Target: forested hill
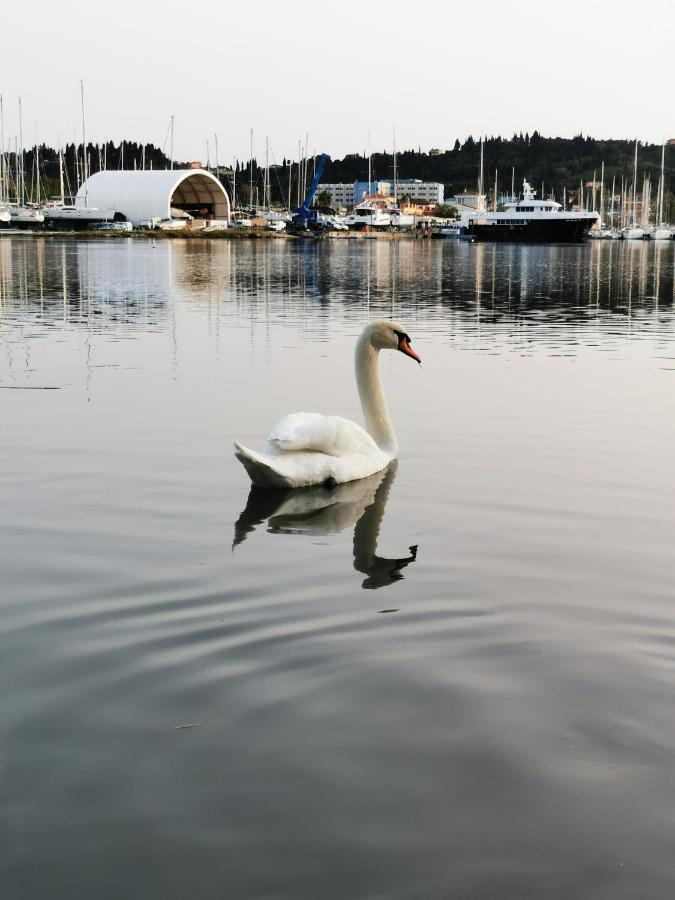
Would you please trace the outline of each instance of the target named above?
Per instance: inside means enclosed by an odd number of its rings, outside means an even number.
[[[622,176],[632,182],[635,143],[630,140],[598,140],[580,135],[570,139],[542,137],[536,130],[532,135],[516,135],[510,140],[499,137],[486,138],[484,144],[484,167],[486,188],[494,184],[495,168],[498,172],[500,189],[510,189],[512,168],[515,168],[516,185],[520,186],[525,176],[538,191],[543,180],[547,195],[552,188],[558,196],[564,189],[577,189],[580,179],[591,181],[595,170],[598,181],[603,160],[605,164],[605,183],[610,186],[612,177],[616,175],[618,188]],[[416,178],[444,183],[447,195],[476,189],[480,154],[480,142],[470,136],[462,145],[458,140],[452,149],[435,156],[415,149],[397,153],[397,174],[399,178]],[[327,164],[323,178],[325,182],[349,182],[368,179],[368,159],[360,154],[351,154]],[[640,144],[638,150],[638,182],[640,186],[644,173],[650,174],[654,183],[658,180],[660,169],[661,145]],[[391,178],[393,174],[393,157],[390,152],[371,154],[373,179]],[[671,190],[675,173],[675,146],[666,146],[666,182]]]
[[[563,190],[577,192],[580,181],[600,180],[601,163],[605,162],[605,185],[609,188],[614,177],[619,191],[622,176],[628,186],[633,178],[634,140],[598,140],[580,135],[573,138],[545,138],[536,132],[510,138],[487,138],[484,143],[485,190],[490,193],[497,168],[499,191],[510,192],[513,167],[517,191],[526,177],[538,192],[544,182],[546,195],[553,191],[559,199]],[[462,145],[457,140],[453,148],[437,155],[417,150],[405,150],[397,154],[397,174],[399,178],[413,178],[444,183],[446,196],[477,188],[481,143],[470,136]],[[123,141],[119,144],[88,145],[88,171],[90,175],[102,169],[169,168],[170,162],[163,150],[150,144]],[[364,181],[368,176],[368,158],[361,154],[350,154],[327,164],[322,179],[323,183]],[[661,145],[640,144],[638,150],[638,192],[645,174],[651,175],[654,198],[660,170]],[[42,145],[39,149],[40,173],[47,193],[56,196],[59,188],[59,159],[57,150]],[[67,194],[74,193],[82,177],[82,148],[71,144],[64,149],[63,162]],[[287,183],[287,163],[285,159],[281,166],[272,166],[271,181],[272,202],[286,203]],[[371,155],[373,180],[393,177],[393,156],[388,151]],[[240,203],[247,203],[250,172],[248,160],[236,163],[237,197]],[[668,209],[675,189],[675,146],[666,146],[666,188]],[[27,182],[33,184],[35,175],[35,148],[24,150],[24,170]],[[264,172],[258,161],[253,159],[253,183],[261,198]],[[232,190],[232,173],[221,161],[221,179],[228,190]],[[7,160],[10,179],[16,169],[16,158],[10,153]],[[294,160],[292,197],[296,191],[297,168]],[[175,167],[186,165],[176,160]]]

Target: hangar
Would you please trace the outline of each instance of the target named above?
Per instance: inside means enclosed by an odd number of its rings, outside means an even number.
[[[100,209],[115,210],[115,219],[125,219],[135,225],[152,218],[180,217],[181,213],[188,213],[196,219],[217,219],[230,221],[230,203],[229,198],[221,183],[210,173],[201,169],[168,170],[110,170],[98,172],[87,179],[78,190],[75,201],[75,206]]]

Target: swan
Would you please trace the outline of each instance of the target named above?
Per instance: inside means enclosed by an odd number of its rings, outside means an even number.
[[[285,416],[273,428],[264,452],[256,452],[235,441],[235,455],[242,463],[254,484],[262,487],[293,488],[322,484],[329,487],[367,477],[383,469],[398,456],[398,445],[389,414],[379,374],[378,355],[381,350],[397,350],[421,363],[420,358],[410,346],[411,340],[402,323],[381,319],[365,327],[357,342],[355,353],[355,375],[366,428],[342,417],[299,412]]]

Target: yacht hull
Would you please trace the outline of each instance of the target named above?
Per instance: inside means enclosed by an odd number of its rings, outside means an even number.
[[[590,229],[596,221],[596,217],[582,218],[566,218],[561,215],[548,219],[542,218],[521,223],[509,224],[498,222],[472,222],[468,229],[477,241],[527,242],[532,243],[578,242],[586,238]]]
[[[113,213],[107,214],[99,210],[82,208],[75,210],[61,209],[57,208],[48,208],[45,212],[45,228],[52,230],[85,230],[113,220]]]

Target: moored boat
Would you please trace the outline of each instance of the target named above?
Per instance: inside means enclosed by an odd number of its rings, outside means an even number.
[[[71,229],[76,230],[88,228],[114,219],[115,210],[103,210],[85,206],[64,204],[51,205],[43,208],[45,227],[51,229]]]
[[[648,235],[650,239],[659,241],[664,240],[672,240],[672,231],[668,225],[658,225],[653,228]]]
[[[373,201],[366,200],[355,206],[351,214],[347,215],[344,220],[346,225],[351,229],[358,230],[368,227],[381,228],[385,228],[390,227],[391,223],[390,211],[383,208]]]
[[[575,212],[563,210],[562,205],[552,200],[536,199],[536,193],[525,179],[522,199],[507,204],[504,211],[473,210],[462,215],[460,224],[478,240],[516,242],[575,242],[584,239],[599,219],[598,213],[584,210]]]
[[[622,236],[624,240],[641,240],[645,238],[645,232],[642,227],[635,225],[631,225],[623,229]]]
[[[10,204],[9,209],[10,219],[9,224],[13,227],[22,229],[25,228],[34,228],[41,227],[44,222],[44,214],[40,208],[25,205],[15,204]]]

